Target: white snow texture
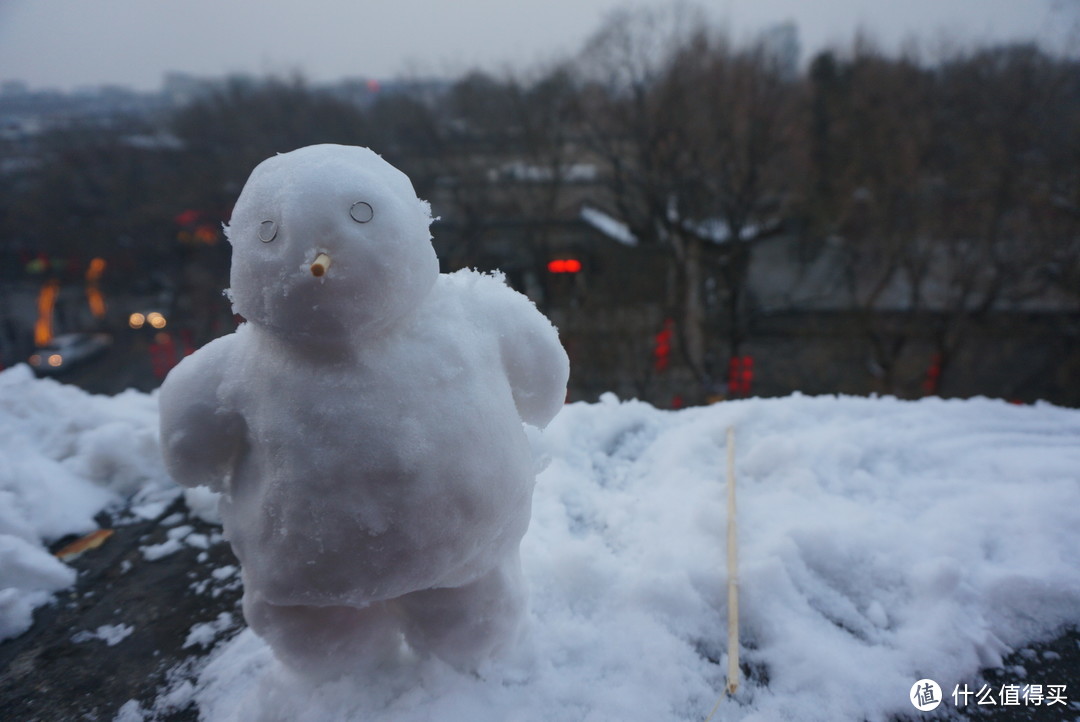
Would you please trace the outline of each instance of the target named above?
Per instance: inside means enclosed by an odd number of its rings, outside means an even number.
[[[478,680],[431,661],[413,661],[311,689],[273,663],[266,647],[246,631],[225,646],[202,673],[195,696],[206,720],[495,720],[702,720],[722,694],[726,671],[725,430],[736,427],[740,565],[741,656],[752,672],[735,696],[722,701],[716,720],[884,720],[895,714],[916,714],[907,694],[917,679],[932,677],[947,693],[1004,654],[1080,620],[1080,412],[1048,406],[1021,407],[983,399],[963,401],[793,397],[664,412],[638,402],[569,405],[548,427],[542,443],[552,462],[538,478],[532,525],[521,548],[532,597],[528,639],[514,659],[482,669]],[[1023,679],[1015,668],[1016,683],[1066,684],[1073,680]]]
[[[554,328],[525,297],[510,289],[500,277],[466,271],[440,276],[429,230],[430,208],[416,197],[409,179],[368,149],[320,144],[277,156],[258,165],[236,203],[228,233],[233,249],[230,298],[247,323],[186,358],[165,380],[160,397],[163,452],[172,477],[186,486],[205,485],[222,492],[221,517],[244,574],[244,617],[286,663],[316,679],[340,674],[343,669],[376,663],[398,654],[402,632],[412,648],[470,670],[516,639],[526,603],[517,548],[528,525],[536,471],[523,423],[543,427],[563,407],[569,365]]]
[[[19,365],[0,373],[0,640],[24,633],[31,626],[33,609],[51,600],[53,593],[74,583],[76,572],[48,553],[45,546],[67,535],[90,532],[97,527],[92,517],[106,506],[119,504],[136,492],[148,499],[170,485],[162,463],[157,440],[157,406],[154,398],[130,390],[113,398],[93,396],[50,379],[36,380],[27,365]]]
[[[568,405],[536,443],[550,462],[537,481],[532,522],[522,544],[523,569],[531,594],[526,641],[510,661],[481,668],[481,676],[464,675],[434,660],[413,660],[313,688],[278,665],[266,644],[248,630],[217,649],[195,685],[165,695],[197,702],[203,720],[444,720],[451,722],[509,720],[702,720],[721,693],[726,665],[724,434],[727,426],[736,426],[743,660],[754,670],[735,698],[723,701],[716,720],[878,720],[914,712],[907,693],[917,679],[933,677],[947,693],[1005,652],[1054,635],[1062,623],[1080,624],[1080,411],[1047,405],[1019,406],[983,399],[962,401],[792,397],[665,412],[637,402]],[[98,503],[91,495],[55,490],[48,505],[35,496],[50,477],[92,488],[86,437],[101,424],[124,424],[130,433],[93,448],[118,468],[148,467],[140,499],[158,484],[137,440],[156,436],[155,397],[136,393],[97,398],[16,367],[0,373],[0,464],[21,468],[2,477],[6,529],[51,529],[50,535],[87,528]],[[3,596],[28,600],[19,578],[44,576],[46,589],[57,566],[32,534],[3,558]],[[1070,684],[1075,680],[1026,678],[1014,667],[1015,683]],[[191,649],[210,641],[216,628],[200,628]],[[0,606],[0,626],[14,627],[18,615]]]
[[[84,630],[76,633],[70,640],[75,643],[82,643],[94,640],[99,640],[104,642],[109,646],[114,646],[129,636],[134,632],[134,628],[130,625],[119,624],[117,625],[102,625],[92,632]]]

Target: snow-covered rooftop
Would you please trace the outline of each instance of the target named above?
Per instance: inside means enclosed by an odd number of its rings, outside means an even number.
[[[638,240],[627,225],[608,214],[594,207],[586,205],[581,208],[580,213],[581,219],[601,233],[618,242],[628,246],[634,246],[638,245]]]

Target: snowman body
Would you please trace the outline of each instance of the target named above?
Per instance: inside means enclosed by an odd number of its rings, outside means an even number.
[[[517,550],[529,522],[535,471],[523,422],[542,427],[557,413],[565,395],[568,364],[554,329],[526,298],[507,287],[501,278],[469,271],[440,276],[427,228],[431,216],[404,176],[366,149],[317,145],[267,160],[253,173],[238,202],[228,231],[233,250],[231,300],[248,322],[185,359],[168,377],[161,391],[162,445],[168,469],[180,483],[219,489],[224,529],[243,567],[246,619],[287,664],[323,677],[393,654],[403,635],[412,647],[471,669],[511,641],[521,625],[525,597]]]
[[[298,352],[262,329],[244,327],[235,337],[236,368],[257,369],[258,373],[224,378],[220,391],[223,408],[247,410],[250,437],[258,440],[245,457],[222,504],[222,514],[239,559],[267,598],[280,605],[305,603],[362,605],[428,587],[461,586],[488,569],[487,557],[516,547],[528,524],[533,483],[532,457],[521,425],[503,423],[514,405],[494,333],[461,333],[477,322],[451,283],[439,283],[422,308],[395,329],[365,343],[343,358]],[[301,380],[301,396],[283,392]]]

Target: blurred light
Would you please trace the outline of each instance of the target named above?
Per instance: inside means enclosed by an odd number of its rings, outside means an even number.
[[[654,369],[658,372],[666,370],[670,364],[670,355],[674,331],[674,321],[671,319],[666,319],[662,330],[654,336]]]
[[[38,317],[35,323],[34,334],[34,341],[36,346],[44,346],[52,340],[52,314],[59,289],[59,281],[52,279],[42,286],[38,299]]]
[[[200,211],[193,209],[188,209],[183,211],[174,218],[175,223],[181,226],[192,225],[198,222],[203,215]]]
[[[129,326],[134,329],[138,329],[142,327],[146,321],[146,317],[142,313],[136,312],[129,315]]]
[[[218,239],[218,234],[216,229],[211,225],[204,224],[197,227],[192,238],[197,242],[209,245],[212,245],[216,243]]]
[[[556,259],[548,262],[548,271],[552,273],[579,273],[582,269],[582,265],[580,261],[576,259]]]
[[[166,319],[160,312],[152,312],[146,316],[146,320],[154,329],[163,329],[166,325]]]
[[[163,344],[171,343],[172,340],[170,335],[166,332],[160,332],[155,335],[155,343],[165,345]]]
[[[41,364],[42,359],[40,354],[34,354],[29,357],[29,363],[32,365],[37,366]]]
[[[87,294],[88,302],[92,315],[96,318],[100,319],[104,318],[106,311],[106,306],[103,295],[95,285],[87,286]]]
[[[89,282],[94,282],[99,280],[106,267],[106,263],[104,259],[97,257],[90,262],[86,275],[86,280]]]
[[[728,384],[729,394],[733,396],[750,396],[754,374],[754,362],[752,356],[732,357],[729,362],[729,379]]]
[[[95,257],[91,260],[86,273],[86,291],[89,307],[93,316],[98,319],[103,319],[106,312],[106,304],[98,284],[107,264],[105,260],[99,257]]]
[[[60,366],[63,362],[62,356],[59,354],[53,354],[48,357],[47,361],[49,365],[55,368]]]

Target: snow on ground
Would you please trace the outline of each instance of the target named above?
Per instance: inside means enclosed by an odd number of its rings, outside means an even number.
[[[164,509],[165,499],[178,493],[164,471],[157,440],[157,398],[131,390],[115,397],[95,396],[51,379],[37,380],[25,364],[0,372],[0,640],[24,633],[31,625],[33,609],[49,601],[53,593],[74,583],[75,572],[47,552],[46,546],[68,535],[86,533],[98,528],[93,517],[102,509],[135,500],[136,508],[151,512]]]
[[[104,642],[109,646],[114,646],[130,636],[134,629],[131,625],[117,624],[119,625],[102,625],[92,632],[86,630],[78,632],[72,636],[71,641],[77,643],[87,642],[93,640],[100,640]]]
[[[266,645],[248,631],[218,645],[195,680],[164,691],[158,710],[195,700],[204,720],[702,720],[720,696],[726,668],[725,431],[736,427],[740,555],[741,657],[749,672],[736,696],[722,700],[716,719],[879,719],[915,711],[907,697],[916,679],[932,678],[948,693],[1010,650],[1054,635],[1064,624],[1080,624],[1080,411],[1041,405],[1024,407],[983,399],[963,401],[796,397],[753,399],[673,412],[607,397],[597,404],[573,404],[564,409],[536,446],[551,460],[538,480],[532,525],[522,547],[532,597],[530,634],[513,659],[465,677],[436,661],[405,658],[370,677],[306,688],[275,662]],[[35,381],[18,368],[0,374],[0,532],[19,541],[1,548],[0,597],[45,595],[65,582],[39,546],[51,537],[92,527],[93,510],[135,489],[160,489],[154,397],[131,393],[112,398],[93,397],[49,381]],[[191,629],[191,650],[211,645],[230,620]],[[19,629],[21,616],[0,605],[0,626]],[[133,702],[124,707],[122,719],[152,717]],[[1069,680],[1027,680],[1015,667],[1016,683],[1067,684]]]

